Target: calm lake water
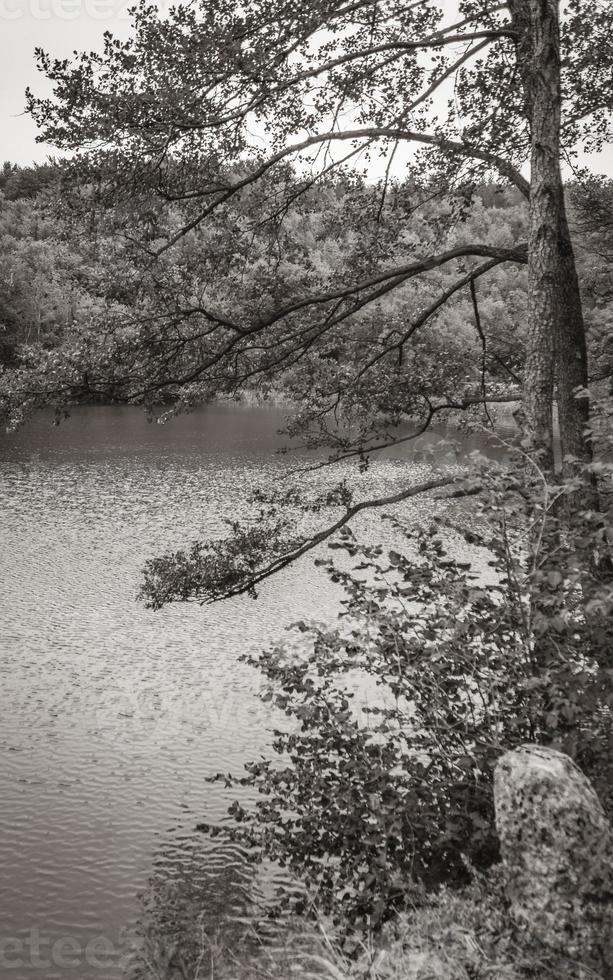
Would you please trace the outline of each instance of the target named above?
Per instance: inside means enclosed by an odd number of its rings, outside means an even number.
[[[179,418],[164,426],[148,423],[140,409],[81,408],[57,429],[42,415],[18,433],[0,436],[0,516],[2,611],[0,615],[0,975],[19,980],[66,978],[113,980],[124,975],[133,937],[161,907],[197,898],[207,930],[226,927],[249,907],[250,877],[239,849],[196,832],[198,822],[221,823],[235,792],[204,780],[219,771],[239,773],[244,762],[267,750],[271,720],[257,698],[258,674],[238,661],[238,654],[263,647],[296,618],[332,618],[338,597],[309,557],[265,586],[257,603],[244,597],[211,607],[182,603],[153,614],[135,601],[143,560],[196,538],[223,534],[223,518],[245,514],[245,496],[256,482],[271,487],[299,460],[277,454],[282,413],[272,409],[213,408]],[[376,461],[368,480],[390,491],[410,479],[422,479],[436,466],[409,446],[394,457]]]

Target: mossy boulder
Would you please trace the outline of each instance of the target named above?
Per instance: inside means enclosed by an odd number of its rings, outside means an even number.
[[[506,890],[513,917],[535,940],[598,971],[607,980],[613,980],[613,836],[610,825],[599,799],[588,780],[568,756],[550,748],[526,745],[502,755],[496,767],[494,786],[497,830],[500,840]]]

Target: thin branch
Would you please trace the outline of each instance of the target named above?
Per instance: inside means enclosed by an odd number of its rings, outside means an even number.
[[[348,52],[330,60],[301,71],[283,80],[273,87],[266,87],[264,91],[255,94],[243,104],[234,110],[209,119],[205,122],[197,120],[192,121],[184,120],[176,123],[176,135],[196,130],[201,131],[214,129],[243,121],[252,113],[261,108],[272,99],[285,93],[303,82],[316,79],[320,76],[356,61],[361,61],[371,58],[375,55],[393,52],[400,56],[405,53],[435,50],[451,45],[474,41],[482,42],[469,52],[470,56],[493,41],[504,38],[516,41],[517,33],[510,26],[501,26],[501,28],[477,30],[465,33],[448,34],[449,29],[435,33],[417,41],[390,41]],[[226,76],[215,80],[215,87],[224,82],[228,83],[236,73],[231,71]],[[371,73],[385,67],[388,62],[387,58],[381,64],[373,66]],[[277,63],[287,62],[291,50]]]
[[[469,283],[503,262],[510,261],[508,257],[500,255],[479,266],[447,289],[439,298],[423,311],[417,319],[413,321],[398,341],[390,345],[370,360],[360,371],[354,380],[361,377],[380,360],[395,350],[401,351],[404,345],[416,331],[422,327],[454,294]],[[522,257],[511,261],[526,262],[527,258],[524,245],[519,245],[517,253]]]
[[[294,472],[311,472],[328,467],[355,457],[362,457],[412,441],[424,434],[430,427],[435,414],[444,411],[464,411],[479,404],[483,404],[486,399],[489,403],[502,404],[512,403],[521,400],[521,392],[497,396],[464,397],[461,401],[448,400],[435,405],[429,404],[427,416],[419,428],[404,436],[390,438],[389,440],[373,445],[363,445],[355,449],[330,457],[326,460],[310,466],[297,468]]]
[[[490,44],[490,40],[485,40],[474,47],[470,48],[454,62],[448,66],[442,74],[435,78],[425,91],[412,103],[405,109],[405,114],[412,112],[427,100],[442,85],[444,81],[455,73],[464,63]]]
[[[297,546],[291,551],[275,559],[261,569],[249,576],[248,580],[227,589],[222,595],[203,600],[207,602],[213,602],[252,591],[261,582],[287,567],[335,534],[346,525],[359,513],[368,509],[378,509],[400,503],[410,498],[432,490],[451,485],[461,479],[459,475],[427,481],[389,496],[362,501],[348,508],[343,516],[334,523]]]
[[[485,414],[491,426],[493,426],[493,422],[487,405],[485,380],[487,349],[486,338],[482,328],[474,278],[471,278],[469,285],[474,315],[476,329],[480,339],[482,348],[481,369],[481,385],[483,397]]]
[[[441,29],[440,34],[446,34],[452,31],[456,31],[467,24],[474,23],[476,19],[487,17],[488,15],[508,9],[508,2],[502,2],[486,10],[481,12],[477,15],[467,17],[460,21],[448,26],[447,28]]]

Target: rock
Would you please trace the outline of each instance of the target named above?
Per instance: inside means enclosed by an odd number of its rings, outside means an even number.
[[[495,771],[494,790],[497,829],[500,841],[506,889],[514,918],[525,927],[530,935],[552,949],[596,969],[607,980],[613,980],[613,834],[601,804],[589,781],[568,756],[552,749],[531,745],[525,745],[500,757]]]

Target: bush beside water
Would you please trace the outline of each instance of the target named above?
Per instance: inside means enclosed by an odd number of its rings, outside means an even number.
[[[519,451],[510,466],[483,469],[476,497],[474,470],[464,492],[471,495],[470,527],[449,507],[426,528],[410,529],[391,516],[402,549],[384,555],[381,548],[360,546],[349,530],[334,544],[351,558],[350,570],[330,561],[323,562],[330,577],[343,585],[347,596],[338,625],[328,628],[299,622],[291,639],[250,660],[269,682],[265,696],[291,720],[286,730],[274,732],[276,760],[255,760],[241,780],[258,789],[259,801],[250,813],[235,805],[232,836],[289,869],[306,887],[306,899],[282,893],[278,906],[301,916],[314,907],[330,921],[337,957],[329,961],[316,952],[310,969],[295,961],[296,975],[314,976],[567,978],[593,975],[583,966],[533,947],[511,922],[497,872],[498,847],[493,817],[492,770],[502,751],[530,741],[567,752],[584,769],[611,813],[613,591],[612,586],[611,405],[601,405],[593,428],[597,459],[572,480],[552,487],[535,462]],[[487,553],[490,584],[484,586],[482,573],[451,555],[447,543],[454,534]],[[356,669],[368,676],[386,696],[360,711],[346,680]],[[361,950],[355,936],[373,937],[377,953]],[[599,485],[600,509],[587,507],[595,478]]]

